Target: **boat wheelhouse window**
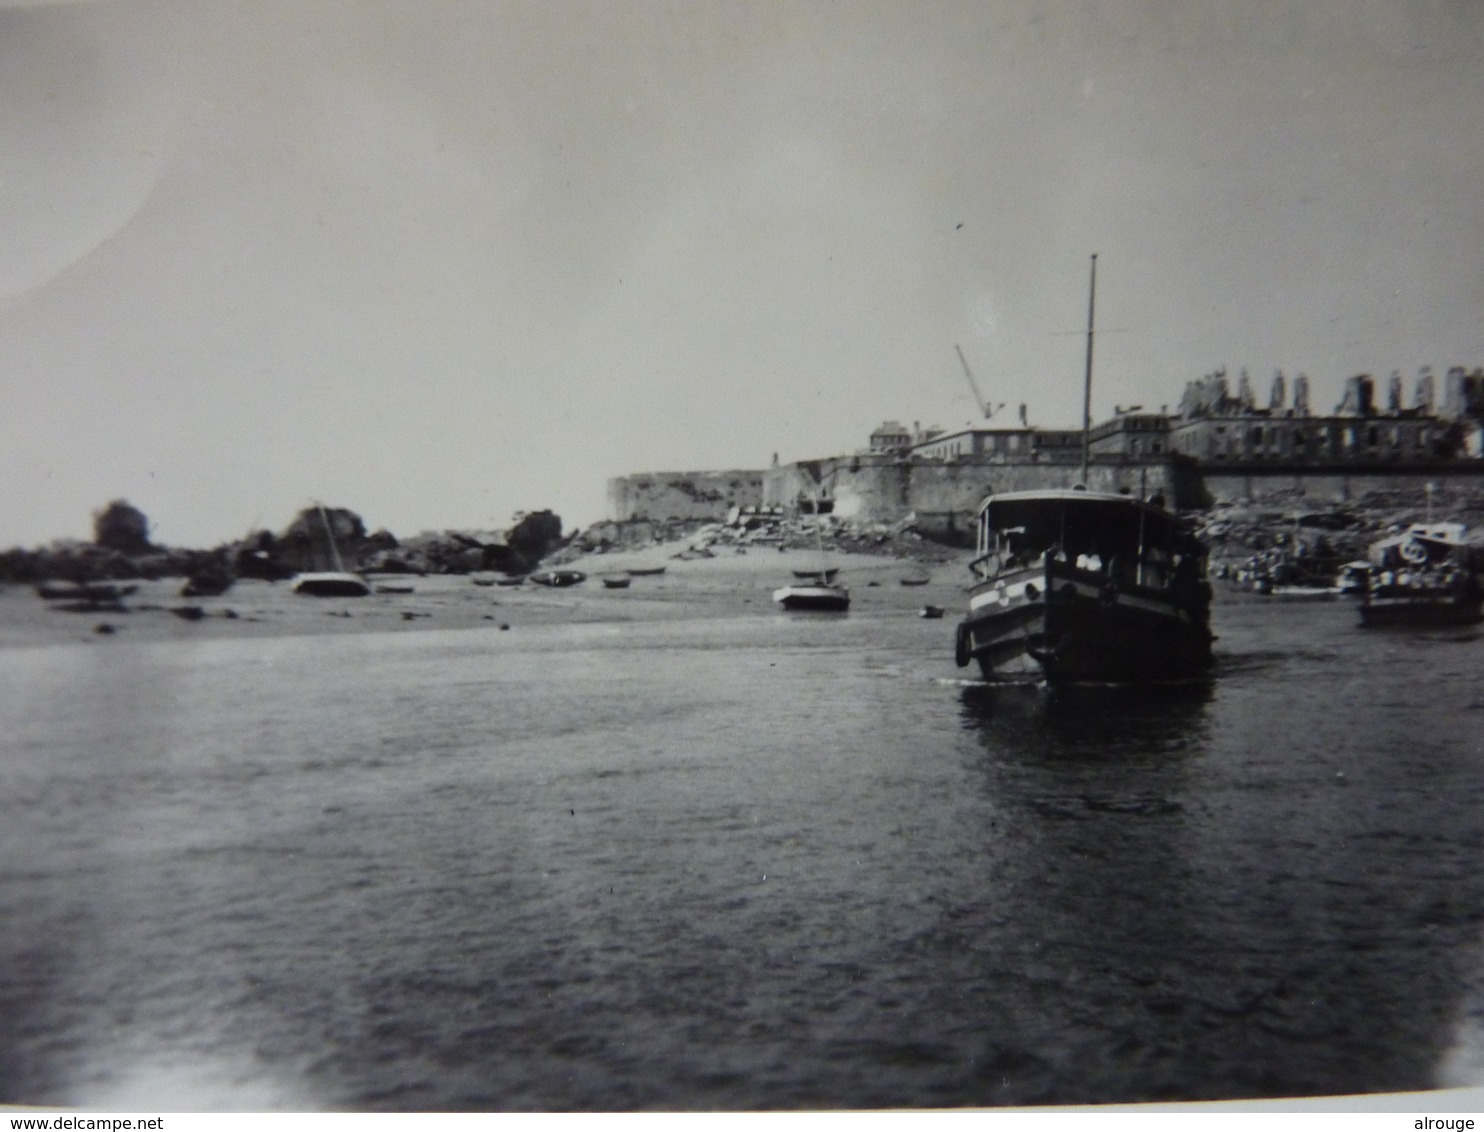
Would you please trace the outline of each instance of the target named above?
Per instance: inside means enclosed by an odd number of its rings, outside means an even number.
[[[1014,562],[1028,564],[1047,552],[1074,564],[1080,556],[1095,557],[1104,565],[1132,571],[1142,548],[1146,555],[1154,547],[1174,547],[1181,537],[1171,517],[1163,511],[1147,508],[1113,505],[1103,500],[1039,500],[992,502],[985,512],[986,539],[981,554],[1003,554],[1000,569]]]

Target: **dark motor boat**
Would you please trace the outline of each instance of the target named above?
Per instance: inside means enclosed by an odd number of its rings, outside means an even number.
[[[1364,627],[1472,625],[1484,620],[1484,587],[1479,580],[1480,551],[1464,539],[1464,525],[1456,523],[1416,524],[1402,534],[1370,546],[1371,569],[1360,573],[1360,623]]]
[[[529,581],[536,584],[556,588],[563,588],[578,584],[586,580],[587,575],[581,571],[557,569],[558,570],[541,571],[528,575]]]
[[[835,612],[848,611],[850,604],[849,591],[845,586],[831,583],[817,582],[813,583],[797,583],[774,590],[773,598],[783,609],[791,611]]]
[[[1126,683],[1166,681],[1201,676],[1212,664],[1209,618],[1211,591],[1206,579],[1207,548],[1161,505],[1125,495],[1097,493],[1073,487],[990,495],[981,506],[968,614],[957,628],[955,658],[960,668],[977,661],[986,678],[1039,671],[1048,682],[1080,681]]]

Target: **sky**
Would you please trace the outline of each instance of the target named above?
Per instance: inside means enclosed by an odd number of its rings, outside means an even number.
[[[644,471],[745,468],[856,451],[884,419],[954,428],[982,419],[954,349],[960,346],[988,400],[1048,428],[1080,425],[1089,257],[1098,252],[1094,417],[1131,404],[1175,406],[1185,383],[1219,367],[1250,370],[1261,397],[1274,370],[1308,374],[1316,410],[1338,403],[1346,376],[1484,365],[1484,65],[1484,6],[1465,0],[1277,0],[1069,3],[1028,0],[797,2],[179,0],[38,4],[0,3],[0,545],[89,537],[93,512],[117,497],[141,507],[162,545],[208,546],[284,525],[316,499],[405,537],[430,529],[507,527],[515,510],[555,509],[569,529],[606,517],[606,479]]]

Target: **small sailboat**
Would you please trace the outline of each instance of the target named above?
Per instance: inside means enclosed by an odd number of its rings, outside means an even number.
[[[772,599],[788,611],[848,612],[850,604],[849,589],[834,581],[839,569],[823,565],[824,549],[819,521],[819,500],[816,492],[815,509],[815,530],[822,567],[812,571],[793,571],[796,582],[773,591]]]
[[[335,569],[331,571],[306,572],[295,575],[290,584],[291,592],[307,596],[324,597],[357,597],[370,595],[373,587],[359,574],[345,570],[344,565],[340,557],[331,526],[322,503],[315,504],[323,524]]]

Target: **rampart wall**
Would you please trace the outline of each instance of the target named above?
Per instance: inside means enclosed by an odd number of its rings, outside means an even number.
[[[614,520],[722,519],[733,506],[756,506],[762,502],[764,472],[757,470],[654,472],[609,479],[607,486],[609,515]]]
[[[1435,501],[1445,508],[1450,500],[1461,502],[1484,492],[1484,461],[1460,461],[1447,468],[1404,469],[1391,467],[1314,468],[1296,472],[1265,466],[1204,468],[1200,474],[1211,503],[1224,503],[1304,500],[1317,505],[1362,501],[1369,497],[1390,497],[1411,502],[1424,500],[1431,486]]]
[[[722,519],[733,506],[776,505],[791,511],[818,497],[842,518],[858,522],[892,524],[911,516],[919,529],[950,541],[968,539],[980,504],[988,493],[1069,487],[1080,479],[1080,461],[920,461],[878,453],[794,463],[762,471],[650,473],[609,480],[610,515],[617,520]],[[1158,491],[1178,510],[1199,510],[1218,503],[1270,501],[1292,507],[1298,500],[1317,506],[1382,498],[1402,504],[1423,502],[1431,484],[1434,502],[1442,508],[1484,498],[1484,460],[1457,461],[1446,469],[1379,466],[1317,467],[1299,470],[1260,463],[1203,468],[1187,458],[1167,456],[1153,459],[1095,458],[1089,469],[1089,489],[1150,495]]]
[[[950,539],[969,538],[980,503],[988,493],[1070,487],[1080,479],[1080,462],[987,461],[973,462],[910,461],[886,457],[857,456],[803,462],[769,470],[763,479],[763,504],[791,508],[816,497],[831,504],[835,515],[858,522],[895,523],[911,515],[919,529]],[[1089,488],[1096,491],[1162,492],[1176,506],[1199,506],[1198,485],[1192,487],[1190,474],[1181,462],[1165,459],[1154,461],[1098,461],[1089,468]]]

